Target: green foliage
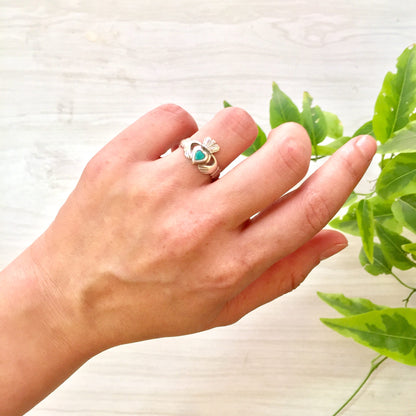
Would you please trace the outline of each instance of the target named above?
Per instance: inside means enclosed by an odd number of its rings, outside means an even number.
[[[402,129],[395,133],[386,143],[382,144],[378,147],[378,153],[382,154],[407,153],[412,153],[416,152],[416,121],[412,121]]]
[[[318,292],[318,296],[325,302],[336,310],[344,316],[352,316],[361,314],[376,310],[381,310],[387,308],[385,306],[377,305],[367,299],[361,298],[349,298],[341,294],[333,294]]]
[[[397,233],[402,233],[402,226],[395,217],[392,211],[392,207],[391,202],[387,201],[376,195],[371,197],[368,197],[368,201],[371,203],[373,210],[374,221],[383,225],[387,228]]]
[[[354,202],[349,208],[346,214],[342,216],[335,218],[328,224],[332,227],[340,231],[356,236],[360,236],[360,232],[357,221],[357,210],[358,202]]]
[[[382,252],[389,263],[393,266],[401,270],[408,270],[416,265],[407,257],[407,253],[402,249],[402,245],[411,243],[407,238],[406,238],[401,235],[390,230],[379,223],[376,223],[375,226],[376,232],[380,242]]]
[[[362,135],[370,135],[374,137],[373,125],[373,121],[371,120],[365,123],[357,130],[355,132],[352,137],[356,137]]]
[[[318,156],[323,157],[332,155],[337,150],[341,147],[351,139],[351,137],[343,136],[341,137],[336,139],[325,145],[320,145],[316,146],[314,150],[315,152],[315,156]]]
[[[414,45],[404,50],[397,62],[397,74],[387,73],[383,83],[382,88],[376,102],[373,120],[373,126],[376,139],[381,143],[384,143],[393,136],[394,132],[403,128],[408,124],[416,106],[416,49]]]
[[[301,115],[297,107],[293,102],[279,87],[276,83],[273,83],[273,90],[272,97],[270,103],[270,124],[272,128],[278,127],[280,125],[286,122],[294,122],[301,123]]]
[[[411,257],[416,260],[416,243],[409,243],[411,244],[406,244],[402,246],[402,249],[413,256]]]
[[[373,258],[371,262],[365,252],[363,248],[361,250],[359,256],[360,263],[367,272],[372,275],[377,276],[381,274],[385,274],[387,275],[392,273],[392,265],[386,257],[379,243],[375,243],[373,249]]]
[[[244,156],[249,156],[256,152],[258,150],[264,145],[267,140],[267,137],[265,133],[259,125],[257,123],[258,133],[258,134],[253,144],[245,151],[243,153]],[[233,106],[228,102],[223,100],[223,104],[224,108],[225,108]]]
[[[406,308],[387,308],[379,310],[375,310],[360,314],[339,318],[332,319],[322,318],[321,321],[330,328],[347,337],[351,337],[357,342],[374,350],[383,355],[405,364],[410,365],[416,365],[416,309]]]
[[[416,365],[416,309],[406,308],[389,308],[385,306],[375,304],[369,300],[364,298],[349,298],[341,294],[331,294],[318,292],[318,296],[345,317],[332,319],[322,318],[321,321],[330,328],[347,337],[350,337],[359,343],[373,349],[383,355],[409,365]]]
[[[303,125],[307,131],[311,140],[313,152],[316,157],[318,153],[317,145],[325,139],[327,135],[327,128],[326,119],[322,111],[319,106],[312,107],[312,103],[313,99],[309,93],[304,92],[302,106],[301,121]]]
[[[335,114],[328,112],[324,111],[323,114],[324,115],[327,129],[327,136],[334,139],[338,139],[342,137],[343,135],[343,126],[339,118]]]
[[[403,226],[407,228],[411,231],[416,234],[416,194],[409,194],[397,199],[391,206],[394,215],[400,223]]]
[[[359,201],[357,206],[356,217],[358,227],[363,244],[363,248],[367,258],[372,264],[373,262],[374,238],[374,216],[373,209],[371,204],[370,199],[363,199]]]
[[[279,87],[276,83],[273,83],[273,91],[270,103],[270,124],[273,129],[286,122],[296,122],[302,125],[307,131],[311,139],[314,160],[331,155],[344,144],[352,138],[343,136],[343,126],[339,118],[335,114],[322,110],[318,105],[312,106],[313,98],[308,92],[304,92],[302,103],[302,111],[300,111],[294,102]],[[319,145],[319,144],[325,141],[325,144]]]
[[[322,319],[323,323],[337,332],[404,364],[416,365],[416,308],[409,308],[408,303],[416,292],[416,288],[405,282],[396,274],[404,270],[416,270],[416,55],[416,47],[412,46],[404,50],[397,61],[397,73],[389,72],[385,78],[375,104],[373,118],[362,125],[350,136],[344,134],[342,123],[336,115],[323,110],[318,106],[312,104],[314,98],[308,93],[304,92],[301,111],[295,104],[274,82],[270,106],[270,126],[274,128],[285,122],[293,121],[302,124],[310,135],[313,152],[312,160],[330,156],[353,137],[369,134],[375,137],[378,142],[378,152],[380,156],[379,171],[373,182],[375,188],[366,194],[353,193],[345,204],[341,215],[329,222],[332,227],[361,238],[362,248],[359,254],[359,260],[364,269],[373,276],[388,275],[410,291],[403,308],[393,308],[377,305],[365,298],[348,298],[341,294],[330,294],[318,293],[320,298],[345,317],[336,319]],[[259,128],[259,134],[255,143],[245,154],[249,155],[260,148],[266,140],[266,134]],[[373,365],[369,374],[386,359],[382,358]]]
[[[392,201],[393,199],[407,194],[416,193],[416,153],[406,153],[402,154],[399,154],[387,162],[383,167],[376,184],[376,193],[385,199]]]
[[[358,195],[354,190],[349,196],[343,206],[346,207],[350,206],[352,204],[357,200],[358,196]]]
[[[388,73],[376,102],[374,118],[360,127],[353,135],[370,134],[374,135],[379,143],[378,152],[381,156],[380,171],[376,181],[374,191],[359,195],[351,205],[349,203],[347,212],[331,221],[330,225],[345,232],[361,237],[363,247],[359,255],[360,263],[367,272],[375,276],[382,275],[390,275],[399,283],[412,291],[404,301],[406,308],[384,308],[380,310],[365,310],[368,300],[358,299],[358,305],[364,305],[362,311],[355,305],[357,314],[346,314],[331,302],[319,295],[325,301],[347,317],[338,319],[322,319],[322,322],[337,332],[402,363],[416,366],[416,309],[407,307],[411,297],[416,293],[416,289],[402,281],[398,276],[396,270],[416,270],[416,245],[415,240],[416,226],[416,49],[412,47],[405,50],[398,60],[396,74]],[[343,303],[353,302],[344,297]]]

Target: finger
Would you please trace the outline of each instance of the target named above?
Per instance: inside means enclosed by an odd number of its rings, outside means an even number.
[[[201,142],[208,136],[212,138],[220,146],[220,150],[215,154],[219,167],[223,170],[227,166],[238,156],[251,145],[257,136],[258,132],[257,126],[249,114],[245,111],[236,107],[229,107],[222,110],[215,115],[214,118],[193,135],[191,138]],[[197,186],[203,184],[209,183],[212,181],[210,176],[202,173],[198,170],[197,166],[192,164],[192,162],[184,157],[184,153],[182,148],[178,148],[169,157],[165,158],[164,163],[169,163],[169,168],[171,171],[175,170],[181,177],[184,183],[187,182]]]
[[[153,160],[158,158],[172,147],[177,146],[181,140],[194,134],[197,129],[196,123],[190,114],[180,107],[174,104],[164,104],[152,110],[144,115],[124,130],[111,141],[108,146],[112,148],[116,147],[118,152],[123,152],[128,157],[135,160]]]
[[[266,208],[300,181],[307,172],[309,164],[311,151],[311,142],[306,130],[297,123],[286,123],[272,130],[265,145],[253,155],[245,160],[226,175],[216,184],[216,189],[212,188],[215,193],[216,204],[226,205],[226,211],[232,214],[233,225],[237,226],[244,222],[256,213]]]
[[[370,136],[362,136],[350,141],[340,149],[319,169],[295,191],[253,219],[243,232],[245,240],[247,252],[255,250],[259,247],[263,249],[255,251],[260,256],[257,260],[261,262],[267,259],[273,262],[277,260],[276,256],[282,257],[287,255],[310,239],[328,223],[332,217],[336,214],[364,174],[376,150],[376,141]],[[280,248],[277,252],[274,244],[268,243],[277,241]]]
[[[247,287],[235,297],[228,302],[214,323],[212,327],[232,324],[254,309],[298,287],[312,270],[315,267],[323,260],[337,253],[346,247],[348,243],[346,239],[342,234],[335,231],[327,230],[322,231],[300,248],[293,253],[276,263],[267,270],[256,280]]]

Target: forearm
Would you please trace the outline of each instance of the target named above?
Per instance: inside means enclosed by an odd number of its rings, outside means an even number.
[[[70,318],[78,313],[64,292],[57,287],[47,284],[32,257],[40,242],[36,242],[0,273],[0,333],[2,339],[0,343],[0,415],[20,415],[27,411],[52,391],[86,361],[90,358],[92,352],[88,350],[88,344],[80,343],[82,328],[79,320]]]

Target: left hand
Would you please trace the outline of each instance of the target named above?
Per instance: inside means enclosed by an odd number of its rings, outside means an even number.
[[[207,125],[198,130],[191,116],[177,106],[167,105],[151,111],[122,133],[97,154],[87,166],[77,186],[42,239],[35,256],[42,267],[45,284],[59,289],[66,296],[58,302],[81,321],[74,327],[81,331],[72,338],[92,343],[96,351],[118,344],[158,337],[185,334],[232,323],[253,309],[295,288],[320,261],[346,247],[345,237],[334,231],[320,231],[341,206],[365,171],[375,150],[375,142],[370,136],[352,140],[295,191],[283,197],[307,173],[310,157],[310,138],[300,125],[288,123],[273,130],[263,148],[215,182],[202,173],[184,156],[183,149],[178,148],[166,157],[159,157],[171,147],[177,147],[181,139],[191,136],[201,142],[208,135],[217,141],[221,149],[216,155],[222,170],[256,138],[257,128],[250,116],[239,108],[222,109]]]

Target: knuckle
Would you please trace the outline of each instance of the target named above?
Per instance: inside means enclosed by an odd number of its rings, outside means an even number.
[[[351,177],[356,178],[360,178],[362,175],[362,168],[360,163],[354,158],[349,157],[349,155],[344,153],[345,152],[340,152],[340,161],[341,169],[347,172],[347,174]]]
[[[214,280],[215,287],[226,291],[233,290],[241,285],[242,280],[244,280],[253,273],[253,266],[250,261],[237,250],[233,249],[231,252],[228,248],[224,250],[220,261],[216,263],[216,277]]]
[[[310,139],[308,134],[306,130],[301,124],[294,122],[286,122],[277,127],[279,128],[277,129],[284,130],[290,132],[291,132],[291,134],[306,140],[310,143]]]
[[[258,129],[256,124],[252,118],[244,109],[237,107],[229,107],[222,110],[224,116],[226,121],[227,126],[233,133],[239,137],[246,139],[246,138],[254,141],[258,133]]]
[[[215,273],[210,279],[210,285],[212,289],[227,293],[229,290],[233,290],[240,280],[241,276],[237,268],[230,266],[232,265],[228,262],[222,266],[217,265]]]
[[[280,158],[282,162],[289,171],[297,177],[303,177],[307,173],[309,166],[310,157],[310,153],[307,147],[305,146],[303,141],[296,136],[291,135],[286,137],[285,144],[282,148],[280,152]]]
[[[172,116],[181,123],[186,126],[190,126],[191,134],[198,129],[195,121],[191,115],[179,105],[172,103],[167,103],[161,105],[155,109],[156,113],[166,114],[166,113],[170,116]]]
[[[297,177],[302,177],[306,174],[309,167],[311,152],[311,141],[305,129],[300,125],[294,122],[289,122],[281,125],[271,131],[268,138],[268,141],[277,147],[277,155],[279,162],[283,164],[286,169]]]
[[[82,178],[88,183],[93,184],[96,186],[100,184],[106,184],[107,186],[122,181],[122,179],[126,174],[128,166],[124,161],[123,155],[111,151],[111,141],[110,144],[95,155],[87,164],[82,174]]]
[[[108,169],[110,162],[110,160],[106,158],[100,153],[96,154],[87,164],[85,168],[83,173],[83,177],[89,182],[96,182],[105,175],[105,173]]]
[[[324,198],[322,194],[316,191],[308,191],[303,201],[303,206],[304,218],[306,222],[306,226],[310,228],[314,234],[319,231],[325,226],[332,216],[332,213],[329,207],[328,201]]]
[[[306,152],[311,153],[311,140],[308,133],[304,127],[298,123],[294,122],[287,122],[282,124],[272,131],[271,134],[275,131],[279,132],[280,135],[284,135],[291,136],[295,137],[299,145],[300,143]]]
[[[312,145],[311,147],[311,140],[305,128],[301,125],[295,122],[286,122],[277,128],[284,134],[294,137],[298,146],[302,148],[302,149],[309,159],[310,157]]]
[[[167,113],[180,114],[178,115],[184,114],[184,115],[188,114],[183,108],[176,104],[172,103],[165,103],[156,108],[156,111],[167,112]]]

